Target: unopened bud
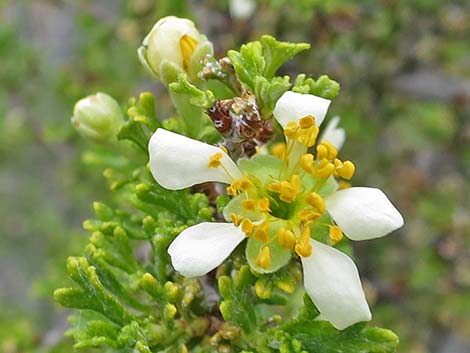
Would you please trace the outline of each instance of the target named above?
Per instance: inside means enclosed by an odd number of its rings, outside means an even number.
[[[204,56],[212,53],[212,44],[196,28],[193,22],[187,19],[170,16],[161,19],[154,25],[152,29],[143,41],[142,45],[138,50],[139,59],[146,68],[155,76],[166,84],[168,84],[177,79],[178,74],[183,73],[189,74],[191,80],[196,73],[190,73],[190,66],[195,60],[198,61]],[[194,56],[197,51],[197,57]]]
[[[97,93],[97,94],[86,97],[78,101],[75,105],[71,120],[73,125],[79,133],[86,137],[100,142],[116,140],[118,132],[124,123],[124,118],[119,104],[110,96],[104,93]]]

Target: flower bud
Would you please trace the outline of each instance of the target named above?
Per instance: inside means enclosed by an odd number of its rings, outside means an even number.
[[[190,79],[197,79],[197,72],[191,68],[195,63],[199,63],[203,56],[208,54],[212,54],[212,45],[204,35],[200,34],[192,21],[174,16],[169,16],[161,19],[156,23],[150,32],[145,38],[142,45],[138,50],[139,59],[147,69],[165,84],[169,84],[177,79],[178,74],[183,73],[187,73]]]
[[[104,93],[98,93],[87,97],[80,100],[75,104],[72,118],[71,119],[73,126],[84,136],[99,142],[116,140],[116,136],[124,122],[124,118],[119,104],[110,96]]]

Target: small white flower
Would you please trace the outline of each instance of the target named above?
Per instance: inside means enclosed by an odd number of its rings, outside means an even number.
[[[240,19],[246,19],[250,17],[254,12],[256,8],[256,1],[252,0],[230,0],[229,3],[229,7],[230,13],[233,18]]]
[[[297,171],[290,164],[299,165],[302,156],[313,143],[306,133],[318,134],[318,129],[311,125],[312,117],[318,126],[325,117],[330,101],[319,97],[291,92],[286,92],[275,105],[274,116],[284,128],[290,142],[289,155],[284,158],[286,168],[278,174],[287,173],[289,176],[267,186],[261,194],[266,195],[266,190],[279,193],[279,197],[287,206],[293,205],[295,211],[288,221],[277,217],[274,210],[269,209],[269,202],[259,206],[267,198],[257,198],[256,190],[252,190],[250,198],[237,199],[247,203],[242,216],[249,221],[250,232],[258,227],[262,236],[266,236],[269,223],[282,222],[297,225],[301,228],[291,229],[290,238],[282,241],[292,250],[294,240],[296,253],[300,256],[303,265],[305,289],[319,310],[322,318],[327,320],[340,330],[358,322],[371,320],[371,314],[364,295],[356,266],[348,256],[332,247],[310,238],[310,222],[315,222],[316,218],[307,219],[315,213],[311,205],[317,203],[318,216],[326,211],[337,224],[330,227],[342,236],[341,229],[351,240],[363,240],[381,237],[403,225],[403,218],[380,189],[357,187],[339,190],[333,190],[323,197],[313,191],[313,201],[307,202],[309,193],[302,194],[303,189],[312,188],[312,184],[304,184],[301,189],[298,183],[305,183],[304,179],[313,178],[307,172]],[[150,166],[152,174],[161,185],[170,189],[179,189],[209,181],[231,184],[230,188],[245,177],[237,166],[224,151],[218,148],[159,128],[152,137],[149,144]],[[245,238],[246,231],[232,223],[202,223],[185,229],[173,242],[168,249],[175,270],[186,276],[191,277],[203,275],[220,265]],[[333,170],[320,177],[330,165],[342,176],[350,173],[341,173],[342,162],[333,156],[318,159],[322,152],[325,156],[331,153],[322,145],[323,150],[319,151],[314,165],[316,178],[324,183],[332,176]],[[269,260],[269,251],[262,251],[260,265]],[[300,210],[296,208],[300,204],[306,206]],[[304,173],[301,179],[296,173]],[[334,163],[325,158],[335,159]],[[251,239],[256,238],[256,230]],[[289,157],[296,161],[292,164]]]
[[[335,116],[329,121],[327,125],[324,129],[322,134],[320,138],[320,142],[325,141],[329,142],[338,150],[340,150],[345,142],[346,136],[345,132],[343,128],[337,128],[340,121],[340,116]]]

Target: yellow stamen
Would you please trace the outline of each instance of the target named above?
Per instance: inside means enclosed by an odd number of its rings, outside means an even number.
[[[317,153],[316,158],[318,160],[326,159],[328,155],[328,151],[326,147],[322,144],[319,144],[316,148]]]
[[[343,236],[343,235],[342,231],[340,227],[335,225],[336,226],[330,226],[329,231],[329,237],[333,245],[337,243],[342,240]]]
[[[255,226],[249,219],[245,218],[245,220],[244,218],[241,224],[242,226],[242,231],[244,232],[247,237],[249,237],[253,231],[255,227]]]
[[[322,141],[322,143],[321,144],[325,146],[328,152],[328,159],[331,160],[335,159],[337,155],[337,150],[330,142],[326,141]]]
[[[271,212],[269,199],[267,198],[263,198],[258,201],[258,207],[261,212]]]
[[[337,167],[337,172],[341,178],[348,180],[351,179],[355,172],[355,166],[350,160],[343,162],[343,163],[342,167],[338,168]]]
[[[341,168],[343,165],[343,163],[340,159],[336,158],[335,158],[333,162],[336,169]]]
[[[316,174],[315,175],[321,179],[326,179],[333,173],[335,169],[333,163],[329,162],[322,167],[316,170]]]
[[[252,199],[247,199],[242,201],[242,206],[244,210],[249,211],[254,211],[256,206],[256,202]]]
[[[237,189],[235,188],[231,185],[226,188],[227,195],[228,194],[230,196],[236,196],[238,193]]]
[[[268,238],[268,234],[269,222],[266,221],[260,225],[256,226],[254,233],[255,240],[256,239],[265,242],[267,242]]]
[[[183,60],[183,65],[184,69],[187,69],[189,65],[190,61],[195,49],[198,45],[198,41],[188,35],[183,35],[180,40],[180,49],[182,54]]]
[[[270,251],[269,247],[268,246],[264,246],[259,253],[256,260],[256,265],[257,265],[265,269],[269,266],[271,262]]]
[[[310,243],[310,229],[309,227],[305,227],[301,234],[300,238],[295,246],[295,250],[298,255],[302,257],[307,257],[311,255],[312,251],[312,247]]]
[[[351,187],[352,186],[351,183],[343,180],[338,181],[339,189],[346,189]]]
[[[281,191],[281,183],[279,182],[273,182],[269,184],[268,183],[267,188],[268,190],[273,192],[280,193]]]
[[[278,241],[281,247],[289,249],[293,248],[296,242],[296,239],[292,231],[284,228],[280,228],[277,235],[278,237]]]
[[[285,143],[276,143],[272,148],[271,153],[275,156],[281,159],[284,159],[286,155],[287,148]]]
[[[222,153],[217,153],[213,155],[212,155],[208,164],[208,167],[212,168],[216,168],[220,166],[221,164],[220,160],[222,159],[223,155]]]
[[[245,191],[247,191],[252,185],[251,181],[247,178],[243,178],[239,180],[238,179],[238,183],[237,187],[242,190]]]
[[[315,173],[314,164],[314,158],[312,154],[308,153],[303,155],[302,156],[300,160],[300,165],[303,170],[308,173],[312,175]]]
[[[299,120],[299,125],[301,129],[307,129],[311,127],[315,124],[315,119],[310,115],[304,117],[300,119]]]
[[[325,209],[325,202],[323,198],[318,194],[314,192],[313,192],[309,194],[306,199],[307,203],[313,207],[320,213],[324,213]]]
[[[231,212],[230,217],[234,225],[237,227],[240,225],[243,220],[243,218],[233,213],[232,214]]]
[[[321,215],[320,213],[309,210],[302,210],[297,214],[301,221],[306,222],[304,223],[309,223],[318,219]]]
[[[290,121],[286,126],[284,129],[284,132],[285,136],[291,139],[295,139],[296,135],[297,135],[298,127],[297,122],[293,121]]]
[[[303,129],[298,132],[297,135],[297,140],[308,147],[310,147],[314,145],[316,141],[319,132],[319,128],[317,126],[313,125],[307,129]]]

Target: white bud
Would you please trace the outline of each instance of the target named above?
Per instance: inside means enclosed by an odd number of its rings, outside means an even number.
[[[208,47],[206,51],[212,52],[212,45],[207,41],[206,37],[199,32],[192,21],[174,16],[169,16],[161,19],[155,24],[150,32],[145,38],[142,45],[138,51],[139,59],[146,68],[158,78],[165,82],[165,76],[172,75],[164,72],[170,64],[171,69],[179,73],[188,73],[189,67],[197,48],[203,46]]]
[[[97,94],[85,97],[77,102],[74,107],[73,115],[71,119],[73,126],[84,136],[99,142],[116,140],[117,134],[124,123],[124,118],[119,104],[110,96],[104,93],[97,93]]]

